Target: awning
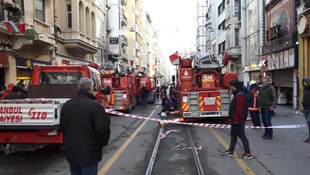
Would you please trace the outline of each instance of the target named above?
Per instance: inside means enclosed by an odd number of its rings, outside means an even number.
[[[9,63],[7,55],[3,52],[0,52],[0,68],[8,68],[9,67]]]

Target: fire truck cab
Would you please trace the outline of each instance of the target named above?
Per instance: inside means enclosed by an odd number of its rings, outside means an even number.
[[[33,151],[36,149],[41,148],[49,144],[59,143],[63,143],[63,135],[59,128],[60,120],[60,112],[63,104],[72,97],[77,96],[77,87],[78,81],[82,78],[87,77],[93,79],[95,94],[97,98],[97,102],[102,103],[102,99],[104,91],[102,86],[99,72],[95,69],[84,65],[69,65],[67,66],[34,66],[32,74],[31,83],[28,90],[26,99],[12,100],[0,100],[0,151],[4,151],[7,154],[20,151]]]

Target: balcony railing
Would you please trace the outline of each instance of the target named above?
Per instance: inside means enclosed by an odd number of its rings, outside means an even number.
[[[60,38],[64,40],[65,46],[65,47],[70,48],[76,50],[80,50],[82,49],[87,53],[93,54],[97,52],[98,48],[98,46],[97,41],[93,40],[90,38],[78,32],[63,32],[60,34]]]

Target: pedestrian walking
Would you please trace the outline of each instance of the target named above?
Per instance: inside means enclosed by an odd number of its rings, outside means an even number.
[[[88,78],[83,78],[79,80],[78,89],[78,96],[71,99],[64,104],[61,111],[60,126],[64,136],[64,143],[67,160],[69,163],[71,175],[97,175],[98,167],[98,162],[102,160],[102,148],[107,145],[110,137],[110,116],[106,113],[104,108],[94,100],[97,98],[93,95],[94,89],[92,80]]]
[[[136,89],[136,97],[135,95],[136,99],[136,106],[140,106],[141,104],[141,90],[140,86],[137,86]]]
[[[251,119],[253,126],[261,126],[261,122],[260,118],[258,105],[257,101],[258,93],[258,86],[256,81],[255,80],[251,80],[249,84],[249,89],[247,95],[248,109],[250,113]]]
[[[166,87],[164,85],[161,89],[161,92],[162,104],[163,109],[166,105],[166,101],[167,97]]]
[[[231,80],[230,83],[230,88],[233,94],[233,98],[230,103],[229,112],[229,117],[231,117],[231,132],[230,130],[231,137],[230,146],[228,150],[222,153],[222,155],[231,157],[234,156],[234,152],[238,137],[240,138],[243,144],[244,150],[245,151],[240,157],[247,159],[252,159],[253,157],[250,151],[249,141],[248,140],[245,134],[245,122],[247,117],[248,107],[246,103],[246,97],[244,92],[242,83],[237,80]]]
[[[263,77],[262,80],[262,86],[259,90],[258,100],[261,111],[262,122],[263,122],[264,127],[268,127],[272,126],[271,120],[272,114],[271,114],[274,109],[275,109],[276,103],[276,96],[274,88],[271,85],[267,77]],[[271,128],[265,128],[265,133],[262,135],[263,139],[272,139],[273,137],[273,129]]]
[[[309,77],[304,79],[303,79],[302,83],[303,83],[304,90],[303,91],[303,97],[302,101],[303,109],[303,113],[305,117],[308,127],[308,135],[307,139],[303,140],[303,142],[310,143],[310,79]]]
[[[142,105],[144,108],[147,108],[147,101],[148,91],[145,86],[146,85],[142,84],[141,91]]]

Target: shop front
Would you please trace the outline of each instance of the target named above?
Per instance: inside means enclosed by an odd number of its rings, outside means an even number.
[[[298,15],[297,20],[297,27],[299,36],[298,40],[299,46],[299,73],[298,71],[299,79],[299,99],[303,99],[303,92],[302,79],[307,78],[305,77],[310,77],[310,59],[309,61],[310,55],[310,32],[309,28],[310,20],[310,15],[309,6],[307,11],[302,5],[297,11]],[[300,100],[299,104],[300,108],[298,109],[302,109],[301,100]]]
[[[31,77],[32,70],[33,66],[42,65],[51,65],[51,62],[47,62],[38,60],[28,59],[21,57],[17,57],[16,59],[15,57],[16,63],[16,78],[18,83],[20,80],[24,80],[25,85],[26,84],[29,84]]]
[[[295,24],[294,1],[279,0],[281,1],[269,1],[273,4],[269,4],[266,6],[265,17],[266,15],[265,34],[265,39],[263,49],[263,57],[261,57],[261,65],[262,76],[266,76],[270,78],[272,83],[276,90],[277,94],[277,104],[287,104],[292,105],[296,111],[298,107],[298,98],[297,91],[298,87],[297,78],[298,56],[297,35]]]

